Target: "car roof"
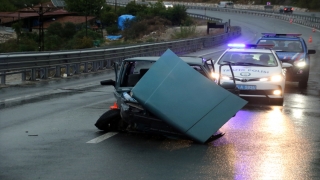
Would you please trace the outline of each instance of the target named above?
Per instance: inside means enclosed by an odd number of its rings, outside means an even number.
[[[275,40],[280,40],[278,39],[283,40],[295,40],[299,41],[300,39],[300,37],[296,37],[284,36],[278,36],[270,37],[264,36],[259,39],[262,40],[260,39],[264,40],[262,39]]]
[[[203,65],[203,61],[201,57],[191,57],[183,56],[178,58],[182,59],[185,62],[189,64],[194,64]],[[156,61],[161,57],[159,56],[148,56],[144,57],[138,57],[128,58],[124,60],[126,61]]]
[[[259,39],[259,40],[264,39],[272,39],[276,40],[280,39],[287,40],[300,40],[301,38],[300,36],[302,35],[298,33],[279,34],[280,33],[262,33],[262,35]]]

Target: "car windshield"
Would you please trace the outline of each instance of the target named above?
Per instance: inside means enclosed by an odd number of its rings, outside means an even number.
[[[270,67],[274,67],[278,66],[278,64],[276,60],[274,55],[271,53],[250,52],[226,52],[219,61],[218,64],[232,63],[230,64],[233,66],[257,66]]]
[[[260,40],[258,44],[260,44],[265,45],[265,44],[269,45],[273,45],[274,47],[272,48],[273,50],[277,50],[289,52],[303,52],[303,50],[302,45],[300,41],[290,40]]]

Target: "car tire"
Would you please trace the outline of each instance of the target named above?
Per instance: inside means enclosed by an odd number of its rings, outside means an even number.
[[[299,82],[299,88],[307,88],[309,75],[309,72],[307,72],[307,73]]]
[[[282,106],[283,106],[284,99],[282,98],[278,98],[276,99],[272,99],[270,100],[271,104],[271,105]]]
[[[118,109],[112,109],[110,110],[109,110],[102,115],[100,117],[96,122],[95,125],[99,130],[108,131],[116,131],[118,128],[118,124],[121,119],[120,112],[120,110]]]

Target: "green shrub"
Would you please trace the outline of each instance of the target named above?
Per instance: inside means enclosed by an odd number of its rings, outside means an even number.
[[[93,40],[89,37],[84,37],[80,38],[75,38],[74,41],[75,42],[73,48],[76,49],[92,48],[93,46]]]
[[[177,39],[186,38],[194,36],[196,33],[196,26],[194,25],[192,26],[180,26],[180,31],[177,31],[172,34],[172,38]]]
[[[117,24],[113,24],[113,25],[106,27],[107,34],[110,35],[115,35],[119,33],[120,31],[120,29],[119,29]]]
[[[44,46],[45,50],[49,51],[60,50],[62,45],[64,44],[60,42],[63,42],[62,38],[57,35],[48,35],[46,36],[45,37],[45,44]]]

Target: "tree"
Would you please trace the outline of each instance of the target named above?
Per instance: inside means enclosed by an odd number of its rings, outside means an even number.
[[[15,11],[16,9],[16,7],[8,0],[0,0],[0,4],[1,4],[0,8],[0,12],[4,12]]]
[[[61,31],[63,28],[61,23],[59,22],[55,22],[51,24],[50,25],[47,29],[46,34],[47,35],[56,35],[61,36]]]
[[[20,38],[22,31],[21,33],[22,27],[22,23],[23,22],[19,21],[17,22],[16,22],[12,24],[12,28],[13,28],[16,34],[18,39]]]
[[[45,50],[60,50],[63,43],[62,43],[63,41],[61,37],[57,35],[51,34],[49,36],[48,34],[45,38]]]
[[[140,4],[136,4],[136,2],[134,1],[132,1],[128,3],[125,7],[126,12],[131,15],[135,16],[138,15],[139,12],[145,12],[143,11],[147,8],[146,5]]]
[[[188,9],[185,6],[181,5],[178,5],[174,6],[174,7],[167,10],[169,12],[166,14],[166,18],[171,21],[173,25],[182,25],[182,21],[183,23],[186,19],[187,21],[188,16],[186,10]]]
[[[61,31],[61,37],[67,40],[72,39],[74,35],[75,35],[77,31],[76,30],[76,25],[74,23],[70,22],[66,22],[64,25],[63,29]]]

